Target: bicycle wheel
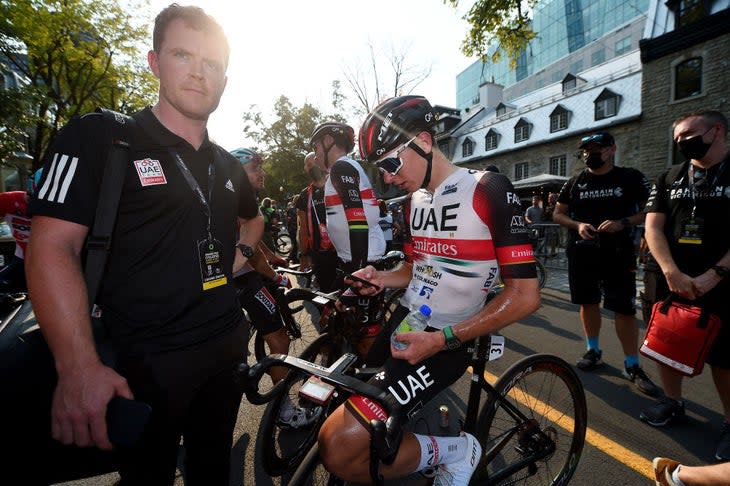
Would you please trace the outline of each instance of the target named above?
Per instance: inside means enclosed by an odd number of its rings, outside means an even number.
[[[279,234],[276,238],[276,252],[285,257],[289,256],[292,248],[292,242],[290,236],[283,234]]]
[[[289,481],[288,486],[342,486],[346,484],[344,481],[331,475],[324,467],[319,457],[318,448],[318,444],[315,442],[294,473]]]
[[[331,410],[340,404],[336,399],[332,399],[327,405],[318,412],[318,417],[312,423],[296,428],[285,428],[277,424],[282,410],[288,401],[309,413],[319,405],[299,396],[299,389],[310,376],[305,373],[291,370],[285,379],[286,384],[283,392],[268,404],[264,412],[260,431],[262,462],[265,471],[272,476],[280,476],[295,469],[303,457],[316,441],[319,429]],[[328,334],[323,334],[301,353],[301,358],[327,367],[342,355],[341,346]]]
[[[516,418],[495,395],[488,397],[479,415],[476,434],[483,448],[481,463],[475,474],[475,478],[489,479],[489,484],[548,485],[563,485],[568,483],[577,465],[584,445],[587,417],[585,395],[580,381],[570,365],[561,359],[551,355],[539,354],[526,357],[513,365],[502,375],[494,386],[495,391],[529,419],[527,424]],[[541,459],[529,460],[541,451],[546,451],[549,444],[541,440],[541,435],[534,434],[536,426],[555,446],[555,450]],[[526,462],[520,468],[519,461]]]

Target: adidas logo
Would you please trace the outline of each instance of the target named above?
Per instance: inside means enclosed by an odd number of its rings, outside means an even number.
[[[225,185],[225,188],[232,192],[235,192],[232,182],[229,180],[228,180]]]

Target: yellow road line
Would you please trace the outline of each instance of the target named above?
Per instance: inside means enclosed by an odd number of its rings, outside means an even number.
[[[586,431],[585,441],[617,461],[634,470],[640,474],[652,480],[654,479],[653,469],[651,461],[637,454],[614,441],[604,435],[597,432],[588,427]],[[532,401],[531,407],[539,406],[545,409],[544,415],[550,420],[566,430],[570,432],[573,428],[573,420],[541,401],[524,393],[520,394],[528,398]],[[498,377],[486,371],[485,370],[484,375],[485,380],[492,385],[497,381]],[[521,400],[515,395],[514,390],[509,394],[514,399],[519,401],[524,404],[524,400]]]

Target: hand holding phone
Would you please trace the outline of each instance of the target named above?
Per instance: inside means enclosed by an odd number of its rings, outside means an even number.
[[[345,278],[353,281],[361,283],[363,286],[372,288],[379,289],[380,287],[367,280],[361,278],[357,276],[350,274],[346,274]]]
[[[121,396],[116,396],[110,400],[107,406],[106,418],[107,422],[107,434],[111,443],[116,447],[128,447],[132,446],[140,439],[150,417],[151,407],[146,403],[125,398]]]

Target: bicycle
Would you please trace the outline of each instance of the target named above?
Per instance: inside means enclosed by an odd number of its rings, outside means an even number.
[[[475,341],[471,364],[473,371],[463,429],[475,435],[482,446],[482,457],[470,485],[521,484],[564,485],[569,482],[578,463],[584,445],[587,417],[585,397],[581,383],[570,365],[558,357],[546,354],[527,356],[513,365],[491,386],[484,378],[484,370],[490,354],[490,336],[482,336]],[[269,356],[252,368],[243,367],[239,370],[248,384],[246,396],[254,403],[263,397],[251,388],[258,375],[273,365],[283,365],[318,378],[338,390],[337,403],[341,403],[350,392],[364,395],[384,405],[383,393],[364,382],[374,371],[353,367],[358,360],[352,354],[346,354],[326,368],[299,358],[279,355]],[[393,457],[398,445],[394,440],[399,424],[394,410],[389,410],[389,423],[373,424],[370,464],[371,475],[375,484],[383,484],[379,471],[380,464]],[[326,472],[319,459],[318,445],[314,442],[289,481],[290,486],[345,483]],[[483,407],[479,407],[483,391],[487,397]]]
[[[328,414],[326,410],[316,410],[316,405],[298,398],[298,391],[307,379],[301,373],[290,373],[269,394],[270,400],[263,415],[259,435],[261,439],[262,463],[267,473],[272,476],[280,476],[294,469],[316,438],[319,427]],[[317,325],[322,334],[297,356],[327,367],[347,351],[359,351],[364,359],[364,341],[359,332],[362,326],[354,310],[342,314],[333,306],[342,291],[337,291],[327,294],[312,289],[294,288],[285,291],[285,298],[291,304],[294,300],[299,305],[313,305],[319,312],[319,319]],[[298,428],[283,428],[276,424],[283,408],[292,404],[297,406],[313,421]],[[395,251],[389,253],[373,265],[380,269],[391,268],[404,259],[403,253]],[[371,311],[372,322],[383,322],[389,311],[384,305],[384,299],[374,301],[378,307]],[[289,355],[297,355],[290,350]]]
[[[580,380],[570,365],[560,358],[546,354],[535,354],[521,359],[504,372],[493,386],[483,377],[487,361],[500,357],[504,342],[495,335],[484,335],[473,342],[471,364],[472,374],[463,429],[475,435],[482,446],[482,457],[470,484],[488,486],[501,484],[564,485],[569,482],[580,458],[585,438],[587,415],[585,396]],[[310,361],[306,353],[300,358],[273,354],[250,368],[245,364],[239,369],[248,399],[253,403],[264,403],[272,397],[258,393],[257,382],[262,372],[274,365],[284,365],[305,376],[314,376],[335,388],[332,399],[320,406],[332,409],[342,403],[352,393],[363,395],[387,407],[381,391],[365,383],[377,369],[358,368],[358,358],[349,353],[325,367],[321,361]],[[370,471],[375,484],[384,484],[378,472],[381,463],[388,464],[397,450],[398,415],[389,409],[389,424],[373,424]],[[325,471],[319,459],[317,444],[314,440],[290,480],[289,486],[331,484],[345,484]],[[486,393],[486,399],[481,407],[482,392]]]

